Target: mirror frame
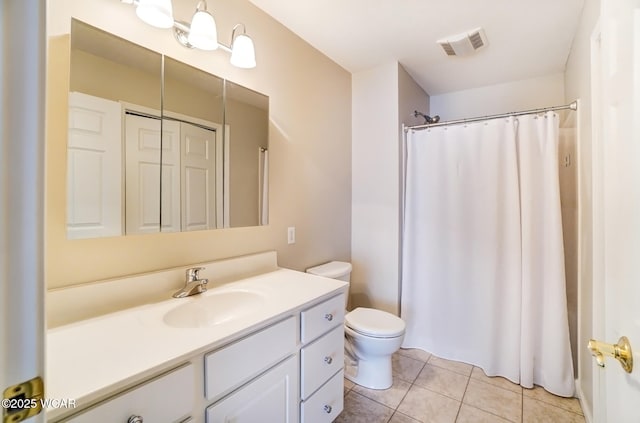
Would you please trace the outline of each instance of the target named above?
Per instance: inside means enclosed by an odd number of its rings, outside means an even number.
[[[198,228],[194,230],[208,230],[219,228],[257,226],[268,224],[268,149],[269,127],[269,97],[191,65],[138,45],[117,35],[109,33],[72,17],[72,29],[69,39],[72,45],[74,41],[73,28],[80,24],[157,55],[161,58],[161,115],[163,123],[167,118],[176,119],[176,114],[166,110],[163,98],[166,94],[166,61],[170,60],[221,81],[223,94],[221,104],[223,119],[218,129],[222,127],[222,138],[215,149],[218,156],[222,155],[222,169],[216,168],[216,187],[223,192],[222,206],[216,206],[216,215],[222,214],[222,219],[216,216],[214,228]],[[242,134],[260,129],[262,134],[252,153],[246,156],[251,157],[244,166],[251,167],[253,178],[251,205],[243,205],[235,199],[239,196],[233,194],[234,185],[242,188],[242,178],[236,177],[232,164],[241,156],[240,151],[241,142],[235,140],[241,138]],[[235,102],[241,103],[243,99],[232,96],[235,91],[244,91],[246,95],[255,95],[255,100],[247,100],[246,106],[255,108],[261,111],[263,118],[262,123],[248,122],[243,123],[238,121],[238,115],[227,111],[228,104]],[[67,219],[67,238],[72,239],[111,236],[123,236],[132,234],[126,228],[126,218],[125,205],[127,201],[123,200],[119,233],[111,233],[99,236],[69,236],[69,219]],[[152,230],[148,233],[167,232],[163,224],[163,197],[161,193],[158,203],[158,221],[157,230]],[[234,219],[235,211],[242,212],[252,209],[252,219]],[[73,73],[71,62],[69,63],[70,91],[73,84],[71,80]],[[161,145],[164,153],[164,143],[165,129],[162,125]],[[125,170],[122,170],[122,190],[127,186],[124,181]],[[161,157],[158,163],[162,162],[161,170],[166,166],[165,157]],[[164,178],[161,171],[158,177],[161,186]],[[120,101],[124,109],[127,102]],[[71,213],[67,204],[67,217]],[[181,223],[180,232],[185,231]],[[71,197],[68,190],[66,196]],[[124,127],[124,112],[122,115]],[[238,134],[234,140],[233,134]],[[185,212],[181,210],[181,216]]]

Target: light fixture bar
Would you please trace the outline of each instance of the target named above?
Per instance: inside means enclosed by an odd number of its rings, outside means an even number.
[[[160,13],[165,19],[164,26],[157,25],[141,17],[139,12],[137,15],[145,22],[153,26],[165,28],[172,28],[177,42],[186,48],[192,49],[197,48],[203,50],[210,50],[219,49],[231,54],[230,63],[236,67],[245,68],[252,68],[256,66],[255,55],[255,48],[252,40],[246,33],[246,28],[244,24],[240,23],[235,25],[232,30],[230,46],[222,43],[217,39],[215,21],[212,16],[207,10],[206,1],[202,0],[197,3],[195,12],[191,24],[184,21],[174,19],[172,15],[172,6],[170,0],[121,0],[121,3],[130,4],[138,8],[141,4],[146,7],[149,5],[160,5],[158,11],[167,13]],[[196,15],[203,13],[209,16],[207,17],[201,16],[208,22],[203,28],[209,28],[204,30],[198,29],[200,37],[195,37],[192,33],[193,25]],[[236,30],[242,25],[242,33],[236,36]],[[166,26],[168,15],[172,22],[172,26]],[[202,41],[203,33],[205,39],[203,43],[194,42],[198,38]]]

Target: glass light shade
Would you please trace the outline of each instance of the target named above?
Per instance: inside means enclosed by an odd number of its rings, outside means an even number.
[[[255,50],[253,42],[251,38],[245,34],[239,34],[233,41],[230,63],[235,66],[241,68],[252,68],[256,67]]]
[[[143,21],[148,24],[158,28],[171,28],[174,22],[173,17],[171,0],[139,0],[136,10],[137,16]]]
[[[202,10],[197,10],[194,14],[192,20],[188,37],[188,43],[199,49],[206,50],[214,50],[218,48],[217,33],[216,23],[212,15],[206,11]]]

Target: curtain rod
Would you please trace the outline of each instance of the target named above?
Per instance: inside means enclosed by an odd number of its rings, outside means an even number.
[[[425,129],[436,127],[480,121],[515,116],[539,113],[550,111],[564,110],[569,109],[574,111],[577,110],[577,101],[573,101],[572,103],[565,105],[542,108],[535,109],[524,111],[499,114],[479,117],[468,118],[441,122],[430,124],[425,124],[413,126],[403,126],[404,133],[410,130]]]

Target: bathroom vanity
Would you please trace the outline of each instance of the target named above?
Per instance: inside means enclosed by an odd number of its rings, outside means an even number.
[[[54,328],[47,334],[47,361],[46,398],[75,399],[76,409],[47,409],[47,420],[53,422],[95,422],[104,421],[130,423],[151,422],[296,422],[317,423],[333,421],[343,409],[344,313],[346,283],[285,269],[277,270],[216,286],[204,293],[183,299],[172,299],[136,307]]]

